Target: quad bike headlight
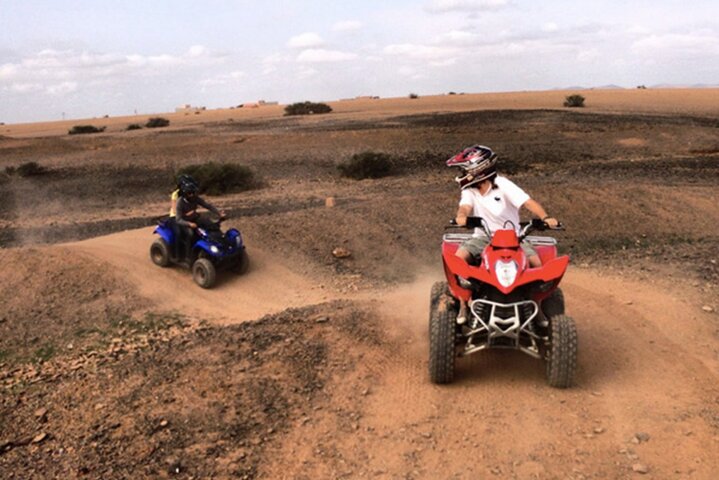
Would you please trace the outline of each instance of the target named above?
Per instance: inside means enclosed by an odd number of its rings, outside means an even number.
[[[512,260],[506,261],[502,260],[498,260],[495,264],[495,271],[497,279],[502,286],[506,288],[513,284],[516,279],[518,271],[518,266],[516,262]]]
[[[220,251],[218,247],[214,245],[210,246],[210,251],[214,254],[219,254]]]

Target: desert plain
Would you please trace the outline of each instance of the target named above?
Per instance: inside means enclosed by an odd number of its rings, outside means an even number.
[[[183,478],[574,479],[642,478],[713,479],[719,467],[719,90],[715,89],[584,90],[585,108],[563,108],[566,91],[447,95],[329,102],[333,113],[286,118],[282,106],[269,106],[0,126],[0,478]],[[562,391],[546,386],[543,363],[515,351],[487,351],[459,360],[455,383],[439,387],[428,380],[428,314],[430,286],[443,277],[439,242],[460,195],[444,160],[475,142],[491,146],[499,155],[499,168],[567,226],[554,235],[572,263],[562,282],[568,313],[577,321],[580,359],[574,387]],[[183,166],[211,161],[249,166],[258,181],[254,189],[207,199],[229,212],[228,224],[242,230],[252,262],[244,276],[222,274],[214,290],[199,289],[185,269],[155,267],[148,255],[155,220],[166,213],[174,173]],[[384,152],[394,159],[392,176],[358,181],[340,176],[336,166],[362,151]],[[170,119],[169,127],[126,131],[126,126],[156,115]],[[67,130],[78,123],[107,127],[103,133],[69,136]],[[25,177],[8,172],[35,161],[44,172]],[[351,254],[341,259],[331,253],[340,246]]]

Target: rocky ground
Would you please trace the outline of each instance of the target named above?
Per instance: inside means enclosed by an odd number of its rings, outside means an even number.
[[[0,170],[36,160],[46,171],[35,176],[0,175],[0,259],[3,281],[0,285],[0,477],[5,478],[478,478],[712,478],[719,465],[719,342],[716,191],[719,177],[716,119],[702,115],[626,114],[540,110],[498,110],[392,116],[219,121],[156,132],[114,132],[81,138],[58,136],[0,139]],[[568,309],[578,324],[581,356],[576,387],[562,392],[546,387],[540,362],[513,352],[485,352],[460,362],[457,382],[444,388],[431,385],[427,377],[427,306],[430,284],[442,276],[437,249],[445,221],[454,214],[458,192],[442,162],[459,148],[481,140],[501,153],[501,168],[568,226],[559,236],[561,250],[573,258],[564,286]],[[231,222],[245,233],[254,265],[246,277],[223,276],[214,291],[196,289],[186,271],[157,269],[146,257],[154,218],[165,213],[172,171],[197,160],[227,160],[251,167],[260,181],[257,189],[210,199],[230,211]],[[356,181],[339,177],[336,164],[363,149],[393,154],[395,173],[384,179]],[[332,255],[338,247],[348,251],[348,257]]]

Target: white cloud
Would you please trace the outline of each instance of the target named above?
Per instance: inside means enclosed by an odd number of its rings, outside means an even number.
[[[359,21],[353,20],[346,20],[337,22],[332,26],[332,30],[340,32],[353,31],[359,30],[363,27],[363,23]]]
[[[448,58],[444,60],[434,61],[433,61],[429,63],[430,66],[440,68],[444,67],[448,67],[456,64],[458,59],[454,58]]]
[[[553,33],[559,31],[559,27],[556,23],[552,22],[547,22],[542,25],[541,30],[544,32],[549,33]]]
[[[601,53],[596,48],[589,49],[580,51],[577,55],[577,60],[586,63],[590,62],[594,62],[601,58]]]
[[[433,0],[424,8],[428,11],[434,13],[443,13],[455,11],[471,12],[485,10],[495,10],[503,8],[509,5],[510,1],[508,0]]]
[[[110,83],[118,78],[165,75],[169,71],[216,64],[224,61],[223,57],[214,55],[204,46],[194,45],[183,55],[164,54],[149,56],[134,54],[100,53],[86,51],[46,49],[12,63],[7,63],[0,66],[0,86],[4,85],[4,89],[23,94],[38,92],[59,96],[76,91],[79,86],[97,82],[101,85]]]
[[[632,47],[632,51],[638,54],[649,54],[653,55],[659,53],[664,55],[668,53],[683,54],[700,54],[719,53],[719,36],[708,32],[699,32],[701,33],[652,35],[643,38],[633,43]]]
[[[195,58],[207,55],[209,54],[209,51],[205,46],[201,45],[195,45],[189,48],[187,55],[191,58]]]
[[[457,30],[453,30],[447,33],[444,33],[437,37],[434,42],[436,44],[446,44],[460,46],[476,45],[482,38],[480,35],[470,32]]]
[[[308,48],[312,48],[322,46],[324,43],[323,39],[316,33],[312,32],[308,32],[290,38],[287,43],[287,47],[291,48],[304,49]]]
[[[303,51],[298,55],[297,60],[299,62],[315,63],[330,62],[336,62],[350,60],[357,58],[357,55],[353,53],[334,50],[320,49],[308,49]]]
[[[302,80],[314,77],[315,76],[319,73],[316,69],[309,67],[304,66],[299,70],[297,75],[298,79]]]
[[[227,74],[222,74],[212,77],[201,80],[200,84],[203,88],[211,86],[218,86],[230,84],[242,79],[247,76],[245,72],[241,71],[234,71]]]
[[[45,92],[51,95],[61,95],[73,92],[77,90],[78,86],[78,82],[62,82],[62,83],[50,85],[45,88]]]
[[[9,90],[17,93],[21,93],[38,92],[43,90],[43,85],[38,83],[14,83],[9,86]]]
[[[430,46],[415,44],[395,44],[386,46],[382,51],[386,54],[424,60],[443,59],[453,54],[454,50],[452,49],[434,46]]]
[[[652,32],[649,29],[641,25],[635,24],[626,29],[626,33],[633,35],[648,35]]]
[[[13,78],[18,72],[18,66],[11,64],[4,64],[0,66],[0,80]]]

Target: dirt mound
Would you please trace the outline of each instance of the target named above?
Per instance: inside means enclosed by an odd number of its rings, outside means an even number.
[[[179,475],[183,478],[256,478],[266,455],[273,456],[281,438],[290,431],[312,422],[322,411],[332,415],[345,401],[345,383],[355,384],[360,374],[366,382],[370,376],[360,368],[362,358],[383,346],[374,320],[354,304],[345,302],[292,310],[236,326],[198,328],[156,343],[145,349],[93,361],[35,386],[24,395],[3,394],[0,466],[3,478],[67,478],[85,475],[95,478],[161,478]]]
[[[58,353],[79,349],[108,341],[112,334],[131,321],[133,317],[147,302],[136,295],[130,285],[107,273],[107,264],[86,256],[80,256],[68,248],[25,248],[0,251],[0,264],[3,268],[3,280],[0,284],[0,297],[3,305],[0,314],[0,362],[4,359],[15,362],[47,360]]]

